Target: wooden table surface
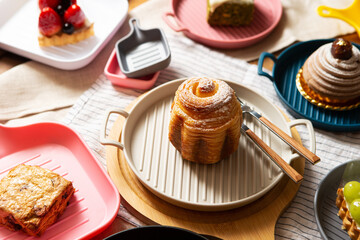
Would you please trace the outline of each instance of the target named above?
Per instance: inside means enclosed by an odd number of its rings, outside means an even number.
[[[0,49],[0,74],[1,74],[18,65],[28,61],[28,59],[6,51]],[[103,232],[99,235],[93,238],[95,240],[104,238],[112,234],[123,230],[128,229],[135,227],[135,226],[131,224],[119,217],[116,217],[115,221]],[[355,33],[344,36],[340,36],[345,39],[360,44],[360,40],[357,34]],[[129,11],[141,4],[148,0],[129,0]],[[273,63],[271,60],[265,58],[264,67],[270,70],[272,69]],[[252,64],[257,64],[257,60],[250,62]],[[274,53],[277,55],[281,53],[281,51]]]

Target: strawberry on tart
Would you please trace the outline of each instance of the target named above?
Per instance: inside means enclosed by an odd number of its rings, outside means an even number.
[[[40,46],[47,46],[72,44],[81,41],[94,35],[93,24],[89,22],[81,8],[77,4],[77,0],[39,0],[38,4],[41,11],[39,17],[38,27],[40,35],[39,34],[38,41]]]

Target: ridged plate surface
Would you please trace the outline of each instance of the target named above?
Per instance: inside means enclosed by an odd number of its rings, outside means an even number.
[[[130,167],[145,186],[158,196],[176,205],[191,209],[212,211],[229,209],[245,205],[259,198],[272,188],[280,179],[283,174],[272,161],[267,158],[245,135],[241,136],[238,150],[229,158],[212,165],[196,164],[183,159],[168,140],[168,131],[170,110],[176,89],[183,80],[176,80],[163,85],[150,92],[135,105],[125,123],[122,138],[125,147],[124,152]],[[235,90],[238,96],[253,106],[283,130],[290,134],[290,130],[285,119],[278,109],[262,97],[244,86],[229,82],[230,86]],[[280,141],[266,129],[259,125],[257,121],[252,118],[245,117],[246,124],[281,156],[289,163],[293,156],[288,146]]]
[[[344,111],[339,111],[321,108],[314,105],[307,101],[299,92],[296,86],[296,76],[299,70],[303,65],[308,57],[317,49],[322,45],[333,41],[335,39],[323,39],[319,40],[315,40],[299,43],[287,49],[281,54],[279,56],[274,66],[273,70],[274,86],[279,96],[288,107],[299,117],[309,119],[313,124],[316,127],[331,131],[356,131],[360,130],[360,108]],[[360,48],[358,44],[352,44],[356,47]]]
[[[148,42],[140,44],[140,45],[126,53],[126,57],[125,55],[127,66],[130,72],[145,68],[146,67],[158,62],[167,57],[165,50],[161,41],[151,41],[153,42]]]
[[[254,0],[255,8],[253,19],[250,25],[237,27],[212,27],[207,22],[207,1],[203,0],[173,0],[172,5],[173,9],[172,10],[179,25],[187,30],[183,33],[192,39],[214,47],[223,48],[230,48],[245,47],[256,43],[268,35],[275,27],[279,23],[282,13],[282,6],[280,0]]]

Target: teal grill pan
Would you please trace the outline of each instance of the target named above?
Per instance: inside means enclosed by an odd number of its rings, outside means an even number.
[[[264,52],[260,55],[258,66],[258,74],[266,77],[271,80],[278,95],[283,102],[296,117],[309,119],[313,123],[314,127],[330,131],[342,132],[356,131],[360,130],[360,107],[351,110],[341,111],[326,109],[316,106],[307,101],[299,92],[296,86],[296,76],[299,70],[303,65],[308,57],[321,46],[327,43],[334,41],[334,39],[320,39],[303,42],[300,42],[284,50],[277,58],[272,54]],[[274,62],[272,76],[269,74],[263,71],[263,63],[266,58],[271,58]],[[354,47],[360,48],[359,45],[352,43]]]

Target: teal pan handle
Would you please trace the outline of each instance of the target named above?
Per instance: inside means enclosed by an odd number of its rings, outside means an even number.
[[[263,64],[265,59],[268,58],[272,59],[274,63],[274,67],[275,66],[277,59],[273,54],[266,52],[262,52],[259,58],[258,65],[258,74],[266,77],[272,81],[274,81],[274,77],[269,74],[263,71]]]

